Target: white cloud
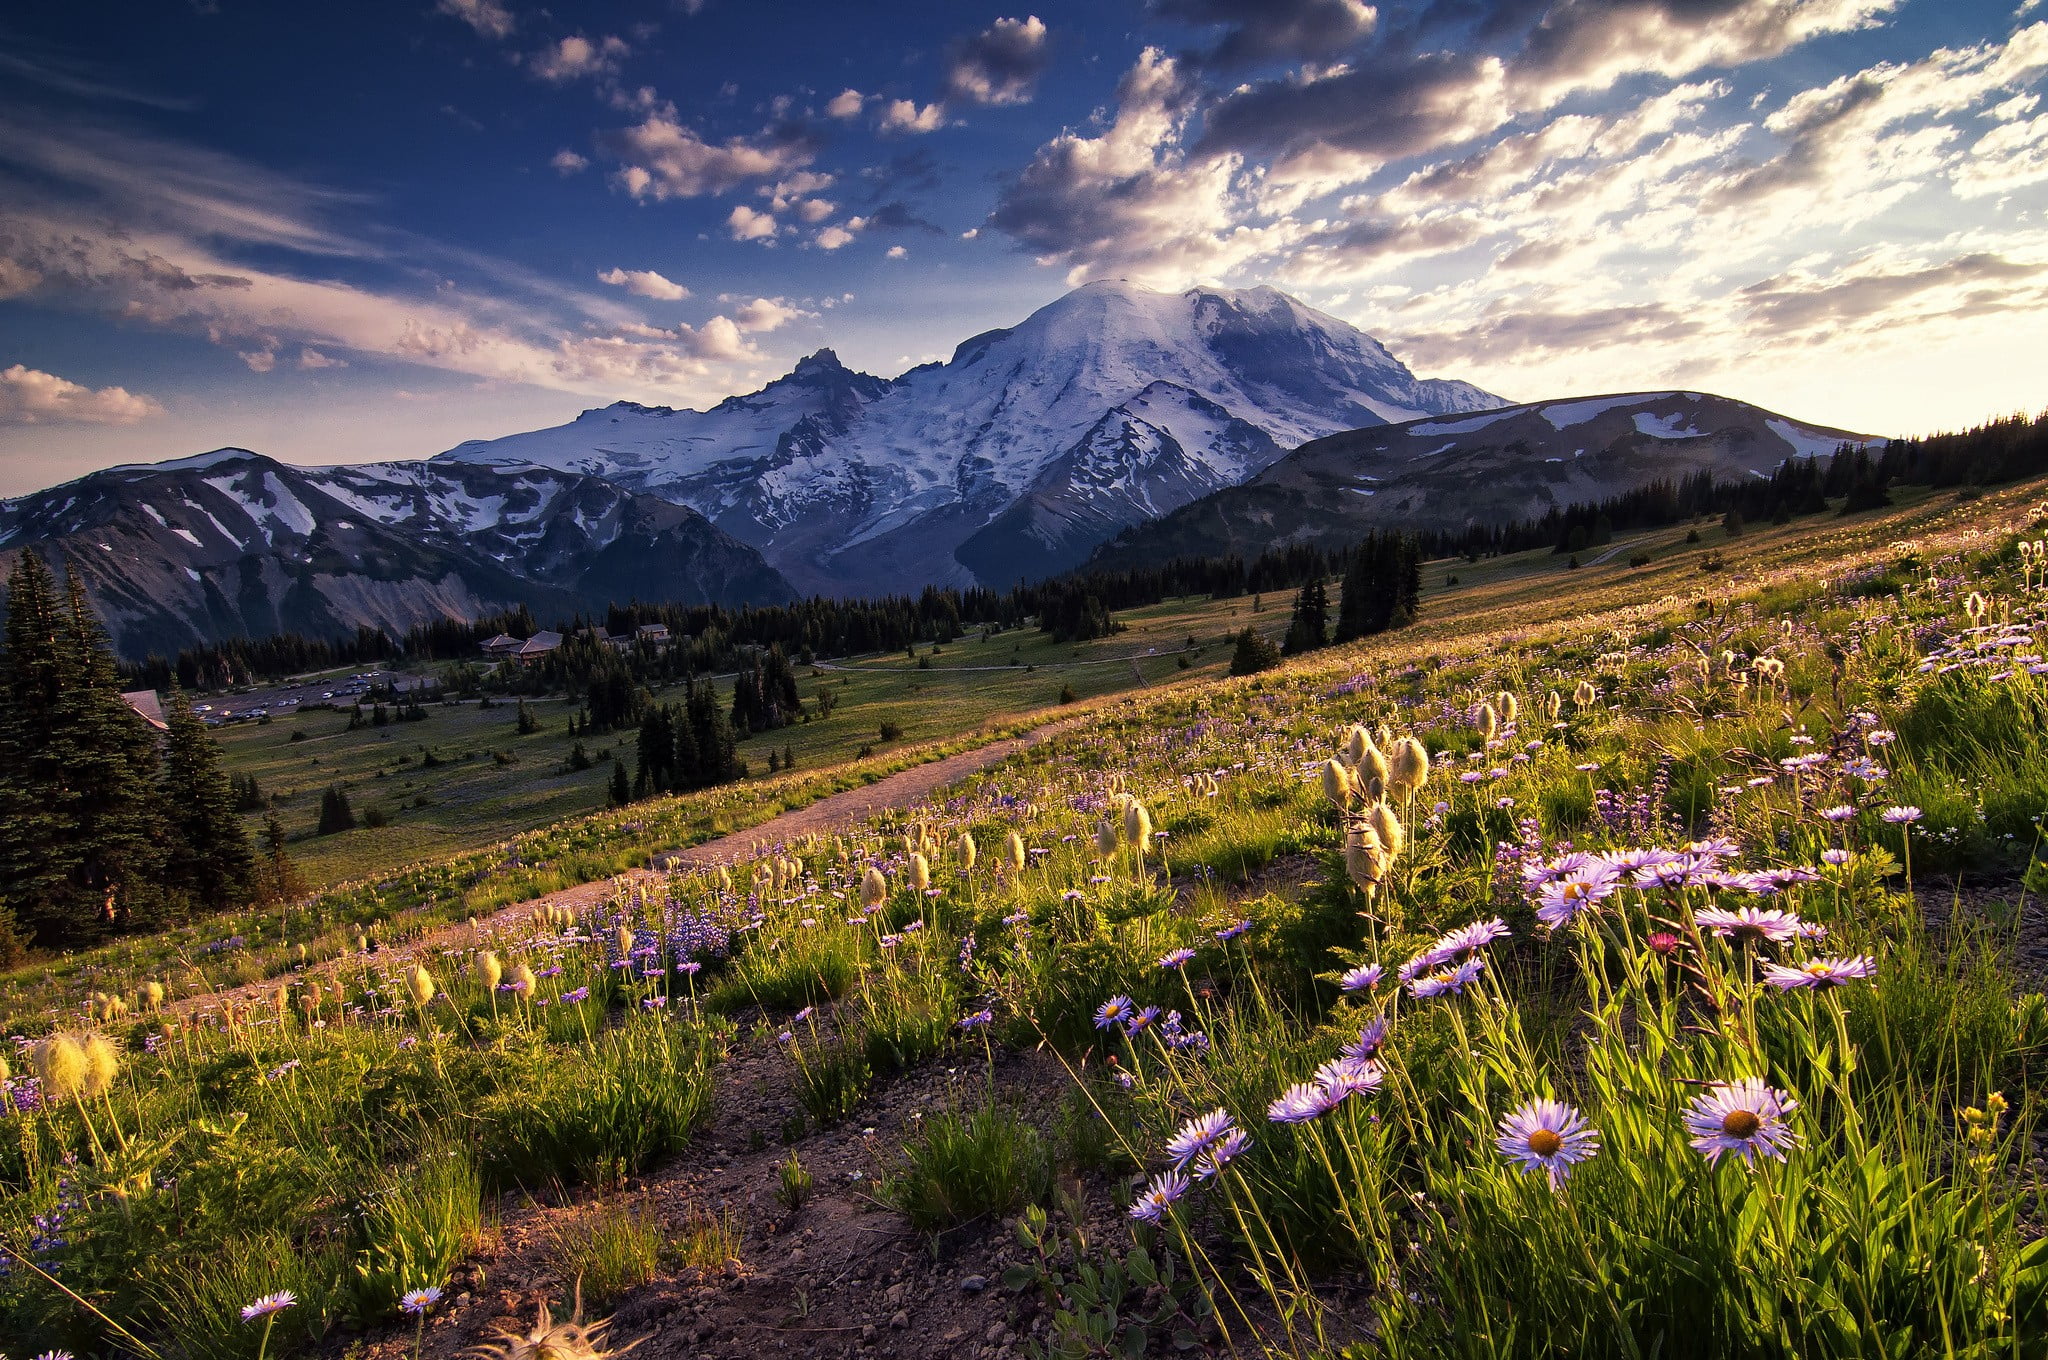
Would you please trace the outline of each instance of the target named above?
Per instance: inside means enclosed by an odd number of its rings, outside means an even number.
[[[754,179],[779,179],[810,164],[816,151],[808,138],[796,134],[751,139],[736,137],[719,144],[710,143],[667,113],[652,115],[640,125],[603,134],[599,140],[606,151],[623,164],[615,180],[635,198],[661,200],[721,193]]]
[[[237,356],[253,373],[270,373],[275,369],[277,357],[274,347],[246,351],[238,351]]]
[[[725,223],[732,238],[741,241],[772,239],[777,232],[777,222],[772,214],[758,211],[744,204],[738,204],[733,207]]]
[[[854,232],[839,225],[833,225],[824,228],[813,238],[816,245],[826,251],[835,251],[850,243],[854,238]]]
[[[1012,105],[1028,103],[1048,61],[1048,35],[1046,25],[1035,15],[1024,19],[998,18],[987,30],[954,43],[949,52],[946,97],[983,105]]]
[[[590,162],[588,158],[570,149],[564,149],[557,152],[550,160],[551,167],[562,175],[571,175],[588,168]]]
[[[864,102],[864,96],[854,89],[848,88],[825,103],[824,110],[827,115],[836,119],[849,120],[860,116]]]
[[[690,297],[689,289],[670,280],[658,272],[649,270],[628,270],[615,267],[597,274],[599,281],[617,287],[621,287],[636,295],[660,301],[677,301]]]
[[[878,127],[883,133],[922,134],[933,132],[943,127],[945,123],[944,107],[936,102],[920,107],[908,99],[897,99],[885,104]]]
[[[344,368],[349,366],[348,361],[328,355],[312,347],[302,347],[296,365],[303,370],[315,370],[331,368]]]
[[[127,425],[164,413],[156,399],[115,386],[96,389],[18,363],[0,371],[0,423],[35,424],[58,422]]]
[[[743,303],[733,311],[732,320],[740,330],[753,333],[769,333],[793,320],[814,315],[780,298],[759,297]]]
[[[908,258],[909,253],[906,247],[900,244],[889,247],[885,253],[885,257],[892,260],[900,260]]]
[[[528,69],[536,76],[551,83],[560,84],[582,78],[616,76],[624,58],[630,55],[630,47],[616,35],[593,40],[580,35],[571,35],[534,53],[527,60]]]
[[[482,36],[496,40],[503,40],[511,34],[516,25],[513,13],[499,0],[437,0],[437,12],[461,20]]]

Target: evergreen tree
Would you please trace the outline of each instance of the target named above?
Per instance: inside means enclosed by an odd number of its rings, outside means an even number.
[[[1268,669],[1278,664],[1281,659],[1279,649],[1253,627],[1247,626],[1238,636],[1230,670],[1233,676],[1247,675]]]
[[[202,911],[223,911],[246,904],[255,889],[255,862],[244,827],[236,811],[237,791],[220,766],[219,749],[181,691],[172,691],[161,781],[167,824],[166,885],[185,894]]]
[[[1421,582],[1421,543],[1413,535],[1375,532],[1368,534],[1353,553],[1344,580],[1336,630],[1336,642],[1342,643],[1412,623],[1418,611]]]
[[[260,898],[267,903],[274,904],[296,900],[306,895],[307,887],[286,852],[287,834],[281,817],[273,810],[264,819],[264,858],[258,874]]]
[[[356,817],[345,790],[338,785],[331,785],[323,792],[316,834],[323,836],[356,829],[357,824]]]
[[[1289,628],[1283,643],[1283,652],[1289,656],[1324,647],[1328,640],[1328,608],[1327,589],[1320,577],[1303,585],[1297,595]]]
[[[613,806],[624,806],[630,802],[632,796],[626,768],[622,760],[614,759],[609,792],[610,801]]]

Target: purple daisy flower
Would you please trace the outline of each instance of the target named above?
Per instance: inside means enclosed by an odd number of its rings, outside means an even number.
[[[1218,1108],[1206,1114],[1197,1116],[1185,1122],[1165,1146],[1166,1151],[1177,1168],[1221,1141],[1234,1127],[1231,1117],[1225,1110]]]
[[[1503,1155],[1518,1162],[1525,1175],[1541,1169],[1547,1174],[1552,1190],[1560,1189],[1576,1164],[1589,1159],[1600,1150],[1600,1135],[1574,1107],[1548,1098],[1531,1100],[1500,1120],[1496,1146]]]
[[[1376,963],[1352,968],[1341,975],[1339,979],[1340,988],[1347,993],[1370,989],[1377,986],[1384,976],[1384,968]]]
[[[1712,1085],[1691,1103],[1684,1115],[1692,1146],[1715,1164],[1723,1153],[1734,1153],[1749,1167],[1759,1155],[1783,1160],[1787,1150],[1798,1144],[1798,1137],[1785,1118],[1799,1103],[1787,1093],[1770,1087],[1760,1078],[1750,1077]]]
[[[1797,989],[1825,990],[1845,985],[1849,982],[1873,977],[1876,971],[1874,959],[1869,955],[1850,957],[1815,958],[1797,966],[1766,964],[1763,979],[1767,985],[1786,991]]]
[[[1232,1127],[1225,1135],[1195,1159],[1193,1164],[1196,1180],[1212,1179],[1226,1165],[1251,1143],[1250,1137],[1241,1129]]]
[[[435,1306],[443,1296],[443,1291],[438,1285],[408,1290],[401,1298],[399,1306],[402,1312],[417,1316],[425,1313]]]
[[[1373,1058],[1384,1045],[1388,1030],[1388,1023],[1384,1016],[1378,1016],[1361,1029],[1358,1040],[1343,1047],[1341,1051],[1343,1056],[1356,1062],[1365,1062]]]
[[[985,1008],[962,1018],[957,1025],[963,1030],[971,1030],[992,1024],[993,1014],[991,1009]]]
[[[1292,1085],[1268,1105],[1268,1120],[1277,1123],[1302,1123],[1315,1119],[1332,1108],[1337,1102],[1330,1099],[1327,1090],[1317,1083],[1307,1082]]]
[[[1179,969],[1195,957],[1195,950],[1183,947],[1174,949],[1158,959],[1157,966],[1163,970]]]
[[[1749,944],[1761,940],[1779,943],[1797,937],[1802,923],[1798,915],[1789,911],[1746,906],[1733,910],[1709,908],[1698,911],[1695,917],[1698,926],[1723,938]]]
[[[1890,825],[1908,825],[1919,820],[1923,814],[1919,807],[1910,805],[1900,805],[1885,808],[1880,814],[1881,820]]]
[[[1584,911],[1594,908],[1599,901],[1611,895],[1617,885],[1618,871],[1608,865],[1596,865],[1556,878],[1543,885],[1536,894],[1536,918],[1545,928],[1553,931],[1568,924]]]
[[[296,1305],[299,1299],[289,1290],[265,1295],[240,1310],[242,1320],[247,1323],[270,1317]]]
[[[1135,1009],[1135,1003],[1127,996],[1119,995],[1111,998],[1100,1006],[1095,1015],[1095,1027],[1099,1029],[1107,1029],[1124,1021]]]
[[[1443,969],[1417,977],[1409,983],[1410,994],[1417,999],[1427,999],[1446,994],[1461,994],[1465,987],[1477,980],[1485,968],[1484,959],[1472,958],[1454,968]]]
[[[1177,1171],[1169,1170],[1154,1177],[1149,1184],[1140,1194],[1130,1210],[1130,1217],[1135,1220],[1156,1223],[1170,1210],[1171,1206],[1184,1196],[1189,1187],[1188,1178]]]
[[[1160,1019],[1161,1011],[1158,1006],[1146,1006],[1131,1013],[1125,1021],[1126,1034],[1135,1036],[1153,1026]]]

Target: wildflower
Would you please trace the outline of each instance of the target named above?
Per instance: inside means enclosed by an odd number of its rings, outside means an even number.
[[[1582,871],[1565,875],[1544,885],[1537,895],[1537,919],[1546,929],[1555,930],[1568,924],[1582,912],[1594,907],[1597,902],[1612,894],[1617,885],[1618,873],[1612,866],[1595,863]]]
[[[1822,852],[1821,857],[1822,862],[1832,867],[1840,867],[1848,863],[1852,857],[1850,852],[1837,848],[1830,848]]]
[[[1335,1108],[1351,1095],[1373,1091],[1383,1083],[1384,1071],[1375,1063],[1342,1058],[1323,1064],[1311,1081],[1291,1086],[1269,1105],[1268,1119],[1277,1123],[1300,1123],[1310,1121]]]
[[[1384,1045],[1389,1026],[1383,1015],[1375,1018],[1362,1028],[1357,1041],[1342,1048],[1341,1052],[1344,1057],[1355,1062],[1363,1063],[1373,1058]]]
[[[1594,1156],[1600,1149],[1600,1135],[1575,1108],[1552,1099],[1535,1099],[1501,1119],[1496,1146],[1503,1155],[1520,1163],[1524,1175],[1540,1169],[1547,1173],[1552,1190],[1560,1189],[1576,1164]]]
[[[1244,934],[1252,928],[1253,922],[1247,918],[1215,932],[1215,938],[1220,942],[1227,942]]]
[[[1909,825],[1919,820],[1923,814],[1920,807],[1909,805],[1887,807],[1880,814],[1882,822],[1893,825]]]
[[[815,1012],[815,1007],[807,1005],[792,1016],[792,1023],[802,1023],[811,1019]]]
[[[1108,1000],[1099,1007],[1095,1015],[1095,1028],[1100,1029],[1108,1029],[1123,1022],[1135,1009],[1135,1004],[1128,996],[1118,995]]]
[[[1410,993],[1417,999],[1427,999],[1446,994],[1461,994],[1465,987],[1476,981],[1485,966],[1483,958],[1472,958],[1452,969],[1442,969],[1426,975],[1413,978],[1409,983]]]
[[[430,973],[423,965],[416,965],[406,979],[407,988],[417,1008],[424,1009],[432,1000],[436,992],[436,985]]]
[[[566,1004],[577,1004],[588,999],[590,995],[590,989],[587,985],[563,994],[559,999]]]
[[[417,1316],[425,1313],[437,1304],[443,1296],[443,1290],[438,1286],[411,1289],[402,1296],[399,1306],[402,1312]]]
[[[1471,953],[1511,933],[1502,918],[1496,917],[1486,921],[1475,923],[1446,934],[1437,942],[1434,952],[1439,952],[1446,961]]]
[[[1233,1127],[1219,1140],[1206,1151],[1196,1158],[1193,1164],[1197,1180],[1212,1179],[1230,1161],[1250,1145],[1250,1137],[1241,1129]]]
[[[1851,957],[1816,958],[1795,966],[1768,964],[1763,971],[1766,984],[1784,991],[1799,989],[1825,990],[1844,985],[1851,981],[1871,978],[1875,973],[1874,959],[1866,955]]]
[[[1130,1014],[1125,1021],[1126,1033],[1133,1037],[1153,1026],[1159,1019],[1161,1012],[1158,1006],[1146,1006]]]
[[[1749,1077],[1726,1083],[1716,1083],[1692,1102],[1684,1116],[1693,1147],[1715,1164],[1722,1153],[1734,1153],[1750,1166],[1757,1155],[1780,1158],[1799,1141],[1784,1117],[1799,1106],[1789,1094],[1767,1086],[1761,1078]]]
[[[1840,823],[1852,820],[1856,814],[1855,808],[1847,805],[1837,805],[1821,810],[1819,814],[1823,819],[1831,822]]]
[[[1195,957],[1195,950],[1188,948],[1177,948],[1162,956],[1157,962],[1157,966],[1163,970],[1179,969]]]
[[[1388,787],[1394,792],[1412,794],[1424,784],[1429,772],[1429,758],[1426,748],[1412,737],[1405,737],[1396,743],[1389,759]]]
[[[1206,1114],[1193,1117],[1182,1124],[1179,1130],[1166,1142],[1165,1149],[1177,1169],[1222,1140],[1234,1127],[1231,1116],[1224,1109],[1218,1108]]]
[[[1681,942],[1677,934],[1667,931],[1657,931],[1650,934],[1646,941],[1649,948],[1659,956],[1668,957],[1675,955],[1680,948]]]
[[[1177,1201],[1183,1197],[1189,1187],[1188,1179],[1178,1172],[1170,1170],[1154,1177],[1131,1208],[1130,1217],[1136,1220],[1157,1223]]]
[[[1732,911],[1718,908],[1703,909],[1695,914],[1699,926],[1723,938],[1746,944],[1762,940],[1778,943],[1797,937],[1801,924],[1799,917],[1792,912],[1776,909],[1763,909],[1746,906]]]
[[[240,1310],[242,1321],[249,1322],[269,1317],[296,1305],[299,1301],[291,1291],[283,1291],[262,1296]]]
[[[992,1009],[986,1008],[963,1017],[957,1024],[963,1030],[971,1030],[991,1024],[993,1020]]]
[[[1377,986],[1384,976],[1384,969],[1379,963],[1355,967],[1343,973],[1339,979],[1340,989],[1347,993],[1370,989]]]

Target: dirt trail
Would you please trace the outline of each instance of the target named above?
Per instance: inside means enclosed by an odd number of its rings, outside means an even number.
[[[813,835],[846,832],[880,811],[916,805],[938,790],[1075,727],[1094,715],[1092,708],[1023,733],[885,776],[874,783],[836,793],[757,825],[700,844],[658,853],[651,860],[670,869],[704,868],[741,862],[768,847]],[[615,879],[596,880],[503,907],[478,922],[483,930],[506,927],[529,916],[538,907],[553,905],[578,910],[609,900],[619,884],[663,878],[661,870],[634,870]],[[191,996],[165,1007],[172,1012],[212,1009],[230,1001],[241,1003],[257,999],[278,985],[278,978]],[[450,923],[392,950],[393,958],[408,958],[430,952],[469,933],[468,923]],[[350,956],[307,969],[300,977],[324,977],[354,957]]]

